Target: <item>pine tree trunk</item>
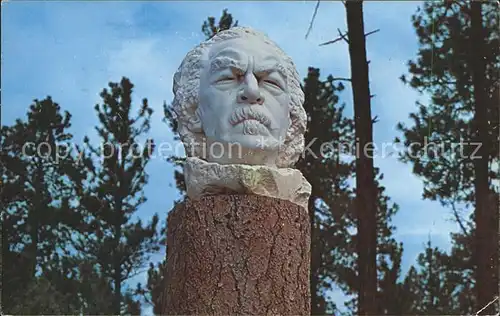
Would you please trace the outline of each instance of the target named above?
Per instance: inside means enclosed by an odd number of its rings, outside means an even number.
[[[309,267],[310,227],[309,218],[306,210],[290,202],[262,196],[248,195],[219,195],[205,197],[198,201],[188,200],[175,207],[168,217],[166,284],[162,314],[179,315],[197,315],[201,314],[222,315],[248,314],[253,315],[279,314],[284,315],[310,315]]]
[[[471,5],[471,13],[472,39],[470,54],[473,76],[475,110],[474,121],[476,129],[476,143],[481,145],[473,160],[475,172],[475,180],[474,184],[476,209],[475,210],[476,233],[475,242],[476,273],[477,311],[484,307],[498,295],[498,210],[489,207],[490,197],[488,170],[489,157],[488,152],[489,139],[488,134],[488,122],[487,113],[488,99],[485,80],[486,66],[484,57],[485,51],[485,35],[482,18],[482,3],[474,0]],[[493,304],[480,314],[484,315],[495,314],[495,309]]]
[[[34,280],[36,276],[38,260],[38,247],[40,243],[39,237],[40,223],[40,216],[39,212],[44,209],[45,205],[43,198],[44,194],[43,184],[44,180],[43,168],[39,160],[38,162],[36,174],[35,185],[35,194],[36,198],[35,207],[29,209],[27,221],[28,221],[28,226],[30,230],[29,234],[31,239],[31,242],[27,248],[27,254],[30,262],[29,267],[29,271],[31,280]]]
[[[376,227],[376,212],[377,208],[376,197],[376,189],[374,181],[373,152],[371,150],[373,144],[370,94],[369,83],[368,63],[366,57],[366,49],[362,1],[346,1],[347,18],[352,87],[353,93],[355,124],[355,134],[359,147],[356,160],[356,208],[358,224],[357,230],[358,274],[359,293],[358,300],[358,315],[377,315],[376,301],[377,287],[376,262],[376,245],[377,240]]]
[[[121,315],[121,286],[122,280],[121,276],[122,272],[121,265],[122,256],[120,251],[118,251],[120,244],[120,240],[122,236],[121,225],[123,215],[122,206],[123,208],[122,200],[119,196],[115,196],[115,207],[116,205],[115,214],[115,252],[113,260],[114,260],[114,274],[113,276],[115,288],[114,289],[114,299],[113,308],[115,315]]]

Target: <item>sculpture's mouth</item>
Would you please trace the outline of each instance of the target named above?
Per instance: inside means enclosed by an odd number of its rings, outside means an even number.
[[[229,120],[229,123],[234,126],[242,123],[246,121],[255,121],[252,123],[259,123],[263,125],[268,128],[272,127],[271,126],[271,121],[269,117],[265,114],[253,108],[247,106],[245,107],[240,107],[236,109],[232,114]]]
[[[231,124],[234,126],[238,125],[245,122],[252,122],[254,124],[260,124],[264,125],[264,123],[259,120],[252,118],[245,118],[247,119],[243,119],[235,121],[231,121]]]

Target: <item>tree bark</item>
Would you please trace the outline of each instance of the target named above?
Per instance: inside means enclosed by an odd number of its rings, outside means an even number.
[[[349,48],[351,71],[351,78],[353,94],[355,122],[355,134],[359,147],[356,157],[356,208],[358,225],[357,230],[358,273],[358,315],[377,315],[377,306],[376,302],[377,290],[376,258],[377,236],[376,228],[377,194],[374,180],[372,124],[368,64],[366,56],[366,48],[362,1],[346,1]]]
[[[479,0],[471,3],[471,22],[472,34],[470,54],[471,59],[475,109],[474,120],[476,131],[476,143],[481,144],[476,157],[472,157],[474,163],[475,179],[474,185],[475,193],[475,221],[476,225],[475,234],[476,285],[477,297],[477,311],[481,309],[494,299],[498,294],[498,211],[489,205],[493,199],[490,200],[490,194],[488,170],[489,160],[489,150],[488,119],[487,114],[488,98],[486,87],[486,66],[484,57],[485,51],[485,35],[482,18],[482,4]],[[481,315],[495,314],[495,303],[482,311]]]
[[[247,314],[254,315],[274,314],[289,315],[309,315],[310,311],[309,266],[310,226],[307,210],[290,202],[262,196],[250,195],[219,195],[205,197],[198,201],[187,200],[174,208],[168,217],[166,282],[162,314],[191,315],[200,314],[221,315]]]

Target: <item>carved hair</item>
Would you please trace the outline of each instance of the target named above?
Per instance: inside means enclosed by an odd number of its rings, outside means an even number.
[[[204,131],[195,130],[195,126],[199,126],[199,117],[196,112],[198,108],[199,98],[200,77],[204,66],[204,59],[209,48],[216,43],[227,40],[249,37],[257,37],[274,48],[276,54],[284,61],[290,96],[290,124],[285,138],[284,145],[280,147],[276,164],[280,168],[293,166],[299,158],[304,148],[304,137],[307,121],[307,116],[303,107],[304,95],[300,85],[300,78],[293,62],[281,49],[264,34],[247,27],[235,27],[218,33],[210,39],[197,46],[187,54],[174,76],[173,89],[174,98],[173,103],[173,109],[178,121],[178,131],[185,148],[187,157],[195,156],[201,158],[204,144]]]

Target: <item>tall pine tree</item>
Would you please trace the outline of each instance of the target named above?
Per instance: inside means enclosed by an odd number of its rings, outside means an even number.
[[[0,167],[1,172],[2,260],[2,292],[3,312],[10,314],[18,313],[27,314],[50,313],[74,313],[78,311],[78,300],[74,286],[74,275],[67,263],[71,261],[74,254],[69,251],[72,246],[72,236],[76,236],[82,227],[83,215],[75,206],[76,186],[83,176],[82,170],[77,167],[78,157],[72,145],[72,136],[69,132],[71,116],[68,112],[62,113],[59,105],[49,97],[43,100],[35,100],[28,112],[26,121],[19,119],[11,126],[1,126]]]
[[[380,182],[384,176],[373,165],[373,156],[368,147],[372,142],[372,121],[370,111],[370,94],[368,84],[368,75],[364,37],[362,7],[359,3],[347,3],[349,50],[351,57],[352,74],[350,80],[354,94],[355,119],[345,119],[346,124],[340,124],[339,120],[327,121],[331,116],[335,117],[331,109],[336,108],[335,103],[326,105],[321,102],[321,95],[318,91],[306,94],[305,108],[308,113],[317,118],[311,118],[309,128],[316,131],[305,138],[319,139],[328,142],[339,140],[335,150],[350,148],[347,160],[339,159],[340,155],[334,159],[313,160],[300,167],[302,173],[310,175],[310,181],[315,183],[321,195],[312,199],[318,199],[332,214],[324,214],[316,207],[317,201],[310,201],[310,207],[319,218],[329,218],[329,225],[319,224],[320,230],[324,232],[321,241],[324,245],[319,247],[324,253],[312,262],[311,278],[321,276],[334,280],[345,293],[355,297],[346,304],[351,313],[393,314],[395,310],[392,306],[394,295],[399,292],[398,278],[400,277],[403,246],[393,238],[395,227],[391,225],[391,219],[399,207],[391,202]],[[316,295],[311,288],[313,313],[321,314],[334,311],[323,307],[321,294],[318,287]],[[324,243],[341,227],[342,237],[328,245]],[[355,176],[358,190],[348,186],[346,180]],[[349,170],[342,181],[338,183],[338,170]],[[314,273],[318,260],[328,268]],[[311,249],[312,256],[318,257],[314,237]],[[338,186],[343,187],[342,200],[335,198],[339,191]],[[320,169],[324,166],[314,164],[329,164],[328,171]],[[331,255],[343,248],[343,254]],[[311,219],[313,233],[316,220]],[[318,282],[311,279],[311,287]],[[311,173],[311,167],[319,170]],[[322,187],[324,180],[329,184]],[[330,75],[328,81],[334,80]],[[357,153],[358,146],[362,150]],[[364,154],[364,147],[368,148]]]
[[[298,162],[296,166],[312,185],[312,190],[308,205],[311,225],[311,270],[310,278],[311,304],[311,312],[314,316],[336,311],[337,307],[334,303],[327,300],[326,292],[332,289],[332,282],[349,284],[352,279],[352,269],[346,268],[354,266],[352,239],[348,229],[352,227],[352,218],[348,215],[352,208],[352,190],[347,182],[353,171],[352,163],[344,160],[342,154],[350,154],[349,149],[354,141],[353,122],[343,114],[344,105],[338,106],[339,94],[344,88],[342,83],[335,84],[333,77],[329,76],[326,80],[320,80],[320,69],[310,67],[303,86],[305,97],[304,107],[308,116],[309,121],[305,137],[305,143],[307,147],[305,154]],[[340,152],[344,145],[347,152]]]
[[[109,310],[101,310],[100,313],[109,314],[135,313],[141,310],[139,303],[133,296],[133,289],[125,287],[125,281],[141,271],[147,264],[150,252],[159,251],[158,216],[154,215],[151,222],[145,224],[139,219],[133,218],[139,208],[146,200],[142,189],[149,179],[145,169],[153,154],[154,144],[151,139],[142,140],[150,129],[150,118],[153,111],[148,104],[147,99],[143,99],[137,115],[133,114],[132,94],[133,84],[125,77],[118,83],[109,83],[109,89],[104,89],[101,94],[103,104],[94,106],[100,123],[96,128],[100,142],[98,146],[92,145],[86,136],[85,141],[85,153],[82,160],[89,177],[80,183],[83,195],[79,206],[86,211],[86,227],[84,237],[79,240],[78,249],[90,264],[90,275],[98,276],[103,282],[112,284],[113,288],[112,304],[108,306]]]
[[[493,172],[494,165],[498,169],[499,155],[498,135],[500,95],[499,91],[500,57],[500,41],[498,5],[495,1],[478,2],[447,1],[443,2],[425,2],[413,17],[413,23],[419,39],[418,59],[409,62],[410,77],[402,76],[402,80],[413,88],[430,96],[432,100],[426,105],[418,103],[418,111],[410,115],[411,125],[398,124],[398,128],[404,133],[404,144],[410,149],[402,156],[402,160],[413,164],[413,172],[424,179],[424,198],[438,201],[455,211],[460,203],[475,208],[473,219],[475,223],[469,233],[473,236],[474,244],[466,246],[474,251],[470,263],[474,269],[476,312],[498,296],[498,211],[497,207],[499,188],[493,185],[493,180],[498,180],[498,172]],[[495,314],[494,304],[482,313]],[[459,215],[454,211],[458,222],[463,222]]]

